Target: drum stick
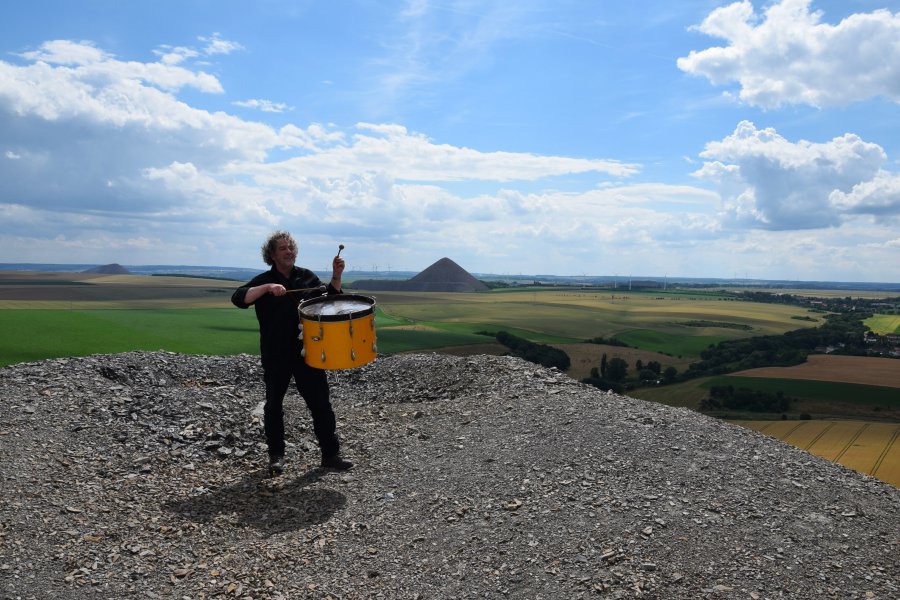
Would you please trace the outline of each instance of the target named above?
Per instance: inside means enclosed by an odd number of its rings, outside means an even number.
[[[325,285],[321,285],[316,287],[285,290],[286,293],[298,292],[313,291],[326,291],[327,287]]]

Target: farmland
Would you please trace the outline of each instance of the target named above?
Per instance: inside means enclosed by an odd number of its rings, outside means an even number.
[[[819,380],[810,374],[807,378],[756,375],[755,371],[772,371],[762,369],[712,377],[699,378],[668,386],[634,390],[630,395],[644,399],[698,410],[702,399],[706,398],[712,386],[731,386],[771,393],[781,392],[795,401],[786,415],[796,419],[803,415],[809,415],[814,418],[827,418],[888,419],[900,421],[900,388],[891,385],[900,369],[900,361],[888,359],[828,356],[837,365],[844,359],[861,359],[865,361],[888,361],[886,379],[880,379],[878,368],[857,372],[846,380],[839,380],[837,374],[829,374],[828,379]],[[758,413],[737,413],[731,411],[717,416],[758,419],[763,417]],[[781,419],[783,413],[765,414],[766,418]],[[782,368],[786,371],[792,368]]]
[[[778,333],[804,326],[812,326],[819,321],[798,321],[795,317],[809,317],[808,311],[797,307],[737,301],[727,294],[706,292],[647,292],[583,291],[560,289],[498,290],[491,293],[471,294],[378,293],[378,301],[391,316],[445,330],[470,333],[482,330],[503,330],[538,342],[559,344],[576,343],[598,336],[615,337],[629,345],[674,356],[695,356],[709,345],[725,339]],[[696,322],[707,322],[715,325],[697,326]]]
[[[887,386],[900,389],[900,362],[888,358],[828,355],[820,354],[810,356],[804,364],[788,367],[773,367],[761,368],[735,373],[734,376],[825,381]]]
[[[577,379],[585,378],[604,356],[622,358],[630,365],[654,361],[683,373],[707,346],[726,340],[769,335],[822,324],[824,315],[795,305],[740,301],[727,292],[708,290],[625,291],[550,287],[501,289],[486,293],[438,293],[382,292],[375,294],[378,347],[381,354],[415,351],[438,351],[455,354],[505,353],[507,349],[479,332],[503,331],[562,349],[573,359],[569,375]],[[229,296],[239,282],[193,278],[8,272],[0,274],[0,365],[54,357],[160,349],[191,354],[257,353],[258,337],[254,311],[233,309]],[[629,391],[630,396],[696,409],[713,385],[732,385],[786,393],[796,400],[784,422],[781,415],[719,415],[746,419],[744,423],[772,435],[787,425],[765,426],[760,418],[808,427],[822,419],[900,421],[900,360],[813,355],[806,364],[790,367],[760,369]],[[844,465],[860,452],[856,446],[877,444],[869,436],[886,434],[874,426],[862,430],[839,457]],[[884,479],[896,463],[895,450],[886,450],[874,473]],[[586,339],[601,338],[623,341],[631,347],[586,343]],[[876,315],[879,326],[896,329],[895,315]],[[823,433],[814,449],[824,448],[828,436]],[[832,425],[829,436],[847,429]],[[807,421],[795,420],[804,413],[813,418]]]
[[[865,323],[874,333],[882,335],[893,333],[900,333],[900,315],[886,315],[878,314],[866,320]]]
[[[382,353],[446,349],[455,353],[494,351],[500,354],[504,349],[479,332],[504,330],[532,341],[560,346],[574,358],[571,376],[585,377],[604,352],[622,356],[630,362],[651,360],[682,370],[704,349],[723,340],[779,333],[820,323],[822,316],[795,306],[738,301],[731,294],[714,290],[655,290],[647,292],[620,290],[584,290],[576,288],[515,288],[487,293],[437,293],[381,292],[377,294],[378,345]],[[0,324],[8,333],[0,343],[0,365],[46,357],[162,348],[178,352],[221,354],[257,351],[254,312],[233,309],[228,298],[238,282],[180,277],[0,272]],[[584,343],[587,338],[614,337],[634,348],[613,349]]]
[[[805,421],[751,421],[739,422],[744,426],[777,438],[810,453],[853,469],[876,477],[900,488],[900,424],[834,420],[809,420]]]

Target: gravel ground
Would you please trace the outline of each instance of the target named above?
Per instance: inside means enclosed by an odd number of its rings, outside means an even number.
[[[385,357],[356,370],[328,373],[346,455],[358,465],[344,474],[322,471],[306,408],[293,391],[286,401],[289,445],[285,475],[269,478],[260,424],[261,374],[257,356],[207,357],[158,352],[138,352],[22,364],[0,369],[0,597],[4,599],[171,598],[336,599],[567,598],[753,599],[900,598],[900,489],[820,459],[768,437],[691,412],[602,392],[556,372],[510,357],[421,354]]]

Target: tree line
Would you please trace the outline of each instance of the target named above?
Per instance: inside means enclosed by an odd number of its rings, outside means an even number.
[[[477,333],[494,337],[500,343],[509,348],[513,355],[546,367],[554,367],[562,371],[568,370],[571,365],[570,357],[563,351],[548,345],[532,342],[504,331],[492,332],[481,331]]]
[[[774,393],[744,388],[735,388],[730,385],[725,386],[712,386],[709,393],[709,397],[701,401],[700,410],[715,410],[724,409],[756,412],[783,413],[789,409],[793,399],[786,396],[780,390]]]

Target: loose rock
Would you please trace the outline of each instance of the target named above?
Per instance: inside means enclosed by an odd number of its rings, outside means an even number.
[[[847,599],[900,597],[900,490],[762,435],[694,413],[596,390],[550,370],[511,357],[456,357],[424,353],[383,357],[357,370],[327,373],[346,455],[358,465],[344,476],[321,470],[311,423],[303,401],[292,390],[285,401],[288,447],[285,474],[270,479],[261,424],[262,375],[257,356],[192,356],[161,352],[134,352],[13,365],[0,372],[0,599],[239,598],[267,599],[326,598],[738,598]]]

